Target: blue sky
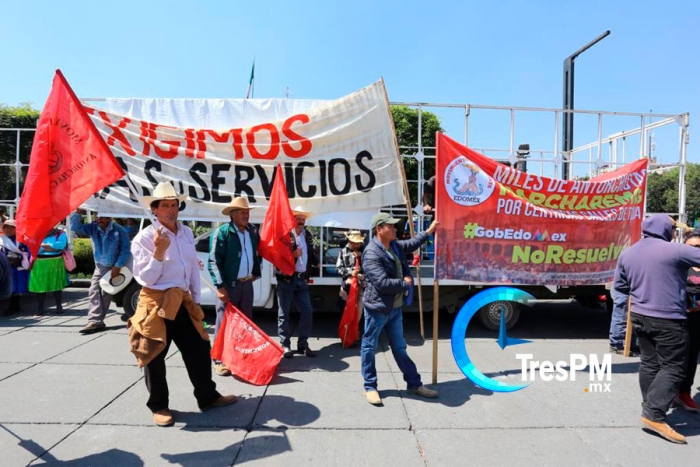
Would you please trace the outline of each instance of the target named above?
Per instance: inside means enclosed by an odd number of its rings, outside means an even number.
[[[513,106],[562,107],[562,59],[607,29],[613,34],[576,59],[576,109],[699,114],[700,2],[692,1],[375,1],[359,0],[352,2],[317,1],[295,2],[177,1],[65,2],[0,0],[0,102],[11,105],[29,101],[40,108],[47,97],[54,69],[60,68],[80,97],[245,97],[252,60],[256,60],[255,97],[283,97],[288,86],[290,98],[338,98],[384,77],[391,101],[487,104]],[[485,145],[509,146],[508,118],[486,123],[477,133]],[[457,116],[444,114],[444,127],[457,139],[463,139],[463,125]],[[548,148],[554,144],[542,136],[518,135],[519,140],[541,141]],[[589,141],[589,136],[577,131],[576,145]],[[677,140],[663,146],[677,156]],[[581,122],[581,128],[592,127],[597,131],[597,123]],[[618,129],[616,125],[605,125],[606,134]]]

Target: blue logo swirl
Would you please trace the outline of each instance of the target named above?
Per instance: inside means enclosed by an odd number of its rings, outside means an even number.
[[[514,392],[529,386],[529,384],[513,385],[487,377],[474,366],[467,352],[465,341],[466,330],[471,319],[483,306],[500,301],[512,301],[526,304],[535,297],[521,290],[510,287],[495,287],[480,292],[469,299],[460,310],[453,325],[451,337],[451,344],[453,355],[457,364],[463,373],[479,387],[495,392]],[[501,312],[501,322],[498,343],[503,350],[506,346],[526,343],[530,341],[506,337],[505,314]]]

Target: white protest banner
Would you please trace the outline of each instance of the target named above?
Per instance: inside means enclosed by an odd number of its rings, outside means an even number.
[[[83,102],[84,107],[140,194],[146,197],[160,181],[171,181],[177,191],[190,195],[181,207],[180,219],[211,221],[223,221],[222,210],[234,196],[246,196],[253,206],[267,208],[276,164],[282,164],[291,205],[312,212],[311,224],[364,227],[373,213],[388,205],[404,205],[403,183],[384,85],[381,81],[340,99],[328,101],[274,99],[260,100],[188,99],[109,99],[99,103]],[[120,217],[139,217],[144,213],[122,180],[92,196],[82,207]],[[253,209],[250,220],[258,223],[264,219],[265,209]]]

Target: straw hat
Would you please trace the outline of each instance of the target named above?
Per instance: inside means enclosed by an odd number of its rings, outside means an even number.
[[[312,217],[313,214],[310,212],[304,211],[302,206],[298,205],[298,206],[292,209],[293,215],[296,216],[302,216],[306,218]]]
[[[673,218],[669,216],[670,220],[671,218],[672,226],[675,228],[681,229],[686,231],[691,230],[692,230],[692,228],[681,222],[673,219]]]
[[[143,204],[150,207],[150,204],[154,201],[161,200],[165,200],[176,199],[180,202],[184,201],[188,196],[187,194],[179,195],[176,192],[173,186],[168,182],[162,182],[158,184],[153,193],[153,196],[145,196],[142,198]]]
[[[222,210],[222,214],[227,215],[232,211],[243,209],[254,209],[255,207],[249,206],[247,197],[235,197],[232,201],[229,206],[228,206]]]
[[[359,231],[355,230],[344,233],[349,242],[358,243],[363,243],[365,238],[365,236]]]
[[[103,291],[111,295],[115,295],[124,289],[130,282],[133,276],[130,270],[126,267],[122,267],[117,276],[113,277],[112,278],[111,271],[108,271],[101,279],[99,283]]]

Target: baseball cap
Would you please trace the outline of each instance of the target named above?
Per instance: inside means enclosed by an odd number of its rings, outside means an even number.
[[[379,213],[372,217],[371,222],[371,229],[374,229],[376,226],[386,224],[396,224],[400,222],[400,219],[395,218],[391,217],[388,213]]]

